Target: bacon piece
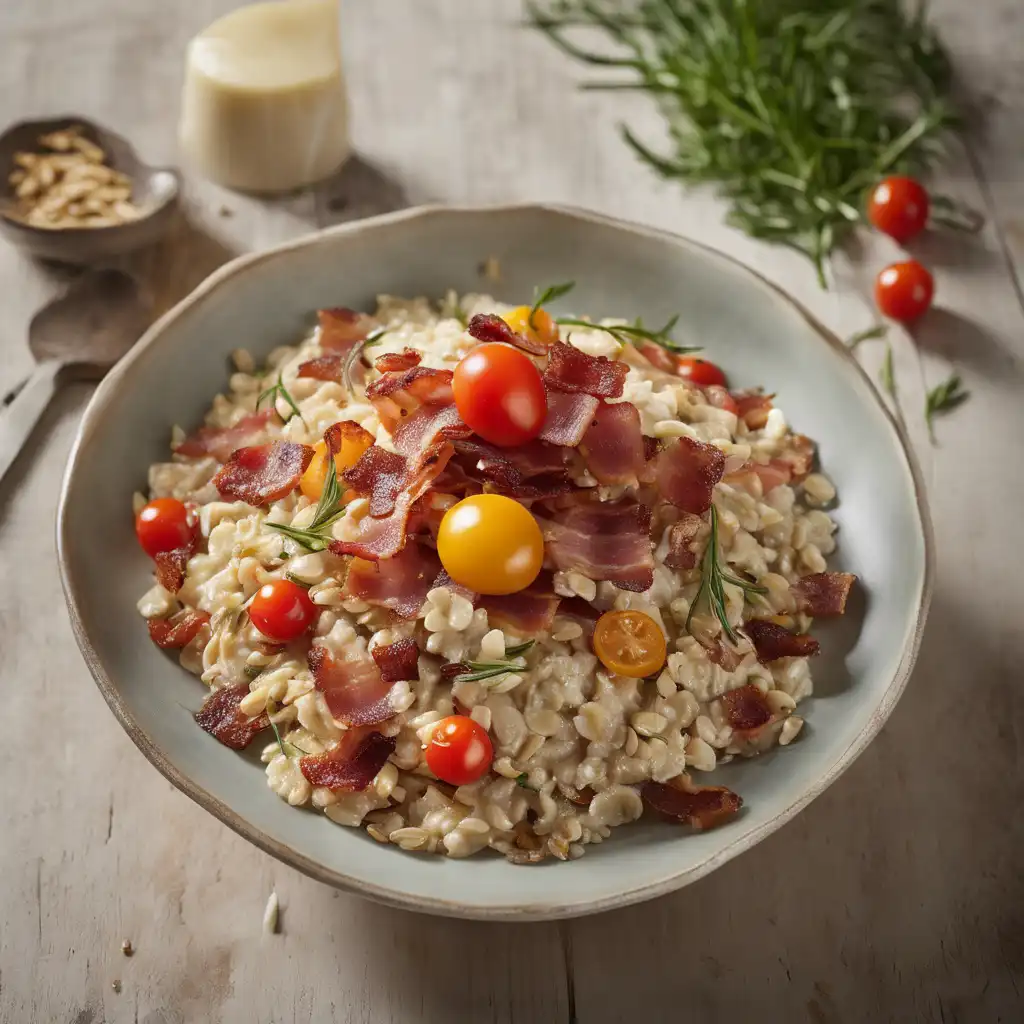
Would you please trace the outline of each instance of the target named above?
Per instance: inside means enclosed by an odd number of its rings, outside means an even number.
[[[732,397],[736,403],[738,416],[750,430],[762,429],[766,425],[769,413],[773,407],[773,401],[774,395],[766,395],[760,390],[733,392]]]
[[[751,463],[750,467],[753,472],[760,479],[763,494],[767,494],[776,487],[788,484],[792,477],[792,469],[788,464],[777,459],[771,459],[767,464]]]
[[[172,593],[177,593],[184,583],[187,564],[194,550],[194,544],[165,552],[161,552],[155,556],[156,578],[159,584]]]
[[[449,575],[446,570],[442,568],[435,579],[430,589],[445,588],[453,593],[466,598],[474,604],[479,596],[469,588],[461,584],[455,582]]]
[[[703,523],[702,517],[691,513],[683,513],[679,520],[669,528],[668,549],[664,562],[668,567],[685,570],[693,569],[697,562],[697,554],[692,548],[693,542],[697,537]]]
[[[422,358],[421,354],[414,349],[406,347],[400,352],[385,353],[376,358],[374,365],[376,370],[382,373],[389,372],[398,372],[410,369],[419,365]]]
[[[550,388],[558,391],[587,394],[599,398],[614,398],[621,397],[629,368],[626,363],[601,356],[591,356],[565,342],[557,341],[551,348],[549,361],[544,373],[545,384]]]
[[[336,383],[341,383],[343,379],[343,370],[345,362],[345,357],[333,354],[327,354],[301,363],[296,374],[300,378],[307,378]]]
[[[562,598],[558,610],[558,615],[574,619],[584,626],[585,631],[591,631],[602,613],[579,595],[566,598]]]
[[[589,395],[550,390],[547,393],[547,415],[538,439],[554,444],[573,447],[579,445],[599,406],[599,399]]]
[[[353,644],[345,648],[337,658],[322,644],[313,643],[306,657],[317,688],[323,695],[332,716],[348,725],[373,725],[387,720],[397,714],[388,697],[393,684],[384,681],[375,661],[361,644]]]
[[[553,510],[550,519],[539,519],[546,543],[547,555],[555,568],[564,571],[577,571],[591,579],[611,581],[621,589],[640,592],[649,589],[653,582],[654,563],[650,538],[651,509],[628,497],[612,502],[593,501],[584,491],[572,497],[572,504]]]
[[[686,780],[687,789],[679,785],[645,782],[641,790],[641,796],[645,803],[664,816],[678,822],[688,824],[697,829],[705,830],[716,827],[736,815],[744,803],[739,795],[724,787],[695,785]]]
[[[393,556],[375,561],[356,558],[350,563],[343,591],[346,596],[362,600],[373,605],[389,608],[402,618],[409,619],[417,618],[429,592],[435,585],[440,569],[440,562],[435,552],[413,541]]]
[[[408,467],[407,460],[402,456],[374,444],[362,454],[356,464],[342,474],[347,488],[369,498],[369,514],[376,517],[387,516],[394,511],[397,497],[405,480]]]
[[[529,588],[507,595],[484,595],[476,603],[487,611],[490,628],[500,627],[521,636],[530,636],[550,631],[561,598],[553,593],[551,577],[544,573]]]
[[[759,728],[771,720],[772,711],[764,694],[754,685],[748,684],[722,694],[720,701],[728,723],[734,730],[747,731]]]
[[[253,444],[264,436],[271,421],[276,415],[274,408],[268,408],[246,416],[230,427],[202,427],[192,434],[175,449],[176,454],[191,457],[200,457],[209,455],[221,462],[226,462],[234,451],[240,447]]]
[[[857,577],[853,574],[842,572],[822,572],[804,576],[791,586],[791,590],[797,601],[798,609],[813,617],[831,617],[844,615],[849,593]]]
[[[424,405],[400,422],[393,433],[393,442],[398,452],[406,456],[413,456],[437,441],[469,438],[473,431],[463,422],[455,405]]]
[[[258,733],[269,727],[269,718],[265,712],[251,719],[240,710],[240,702],[251,692],[247,682],[213,691],[205,700],[201,708],[193,717],[201,728],[212,735],[224,745],[235,750],[241,750],[248,746]]]
[[[794,633],[780,625],[766,620],[753,619],[746,622],[742,628],[754,645],[758,660],[762,664],[788,657],[809,657],[819,654],[819,643],[808,635],[802,635]]]
[[[810,473],[813,467],[816,451],[815,443],[803,434],[791,433],[784,440],[783,448],[778,457],[779,461],[789,466],[793,481],[799,482]]]
[[[654,368],[673,375],[677,375],[679,359],[662,346],[650,341],[639,341],[633,345],[639,352]]]
[[[533,441],[513,448],[501,449],[475,439],[455,441],[457,463],[467,474],[468,479],[478,481],[481,476],[502,492],[518,498],[531,499],[563,493],[573,488],[566,469],[566,449],[538,441]]]
[[[612,404],[601,403],[579,446],[591,474],[602,484],[611,485],[621,484],[637,486],[647,467],[647,462],[639,412],[630,402]]]
[[[476,314],[471,319],[467,328],[468,333],[477,340],[483,342],[498,342],[508,344],[521,349],[533,355],[542,356],[549,350],[544,343],[514,331],[504,319],[494,314]]]
[[[712,637],[697,634],[695,637],[707,653],[708,660],[721,667],[723,671],[730,672],[735,671],[742,661],[745,654],[749,649],[748,645],[745,651],[738,650],[729,643],[720,634]]]
[[[319,334],[318,340],[322,350],[343,355],[347,353],[359,342],[365,340],[373,325],[373,320],[368,315],[343,307],[318,310]]]
[[[656,482],[662,497],[683,510],[698,515],[708,511],[711,507],[713,487],[722,477],[725,465],[725,456],[718,448],[683,436],[659,453],[655,461]]]
[[[302,757],[298,764],[304,777],[313,785],[326,787],[336,791],[354,792],[363,790],[369,785],[384,766],[396,745],[396,738],[383,736],[380,732],[368,729],[349,729],[342,736],[338,746],[322,754]]]
[[[373,561],[390,558],[403,548],[406,542],[408,524],[413,507],[419,498],[428,491],[436,478],[441,474],[454,452],[452,445],[447,442],[439,442],[424,450],[415,460],[408,463],[403,481],[394,501],[394,509],[387,515],[376,517],[369,514],[361,520],[356,538],[350,541],[333,541],[330,545],[331,552],[341,555],[353,555]]]
[[[208,622],[210,617],[208,613],[189,608],[171,619],[150,619],[147,623],[151,639],[160,647],[166,649],[179,649],[188,645],[197,635],[203,626]]]
[[[403,638],[388,645],[378,645],[371,650],[371,654],[380,671],[381,677],[386,683],[390,683],[405,680],[417,680],[419,676],[418,667],[419,650],[415,641],[410,638]]]
[[[376,409],[381,422],[392,435],[401,421],[424,405],[445,406],[453,404],[452,371],[419,366],[396,373],[386,373],[366,387],[366,395]]]
[[[253,505],[263,505],[282,498],[295,489],[314,456],[314,449],[306,445],[287,441],[276,441],[271,443],[237,449],[226,464],[214,475],[213,482],[222,497],[229,500],[238,500]]]

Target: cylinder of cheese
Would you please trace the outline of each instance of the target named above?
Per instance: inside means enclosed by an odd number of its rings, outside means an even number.
[[[347,96],[341,71],[338,23],[338,0],[273,0],[240,8],[214,22],[191,41],[188,48],[179,137],[185,158],[202,174],[220,184],[236,190],[266,193],[292,190],[324,178],[337,169],[349,155]]]

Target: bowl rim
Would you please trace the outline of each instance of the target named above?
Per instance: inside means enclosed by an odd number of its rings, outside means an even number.
[[[903,424],[892,414],[867,375],[840,338],[779,286],[737,259],[706,244],[671,232],[567,205],[544,203],[514,203],[486,205],[421,205],[319,230],[264,250],[243,254],[221,266],[171,309],[163,314],[102,382],[88,404],[71,447],[61,485],[56,517],[56,548],[61,579],[74,636],[103,699],[137,748],[176,788],[258,848],[320,882],[393,907],[444,916],[509,921],[551,920],[588,915],[626,906],[673,892],[695,882],[772,834],[828,788],[851,765],[880,730],[905,689],[919,651],[934,584],[935,540],[921,471]],[[549,900],[517,907],[467,905],[456,901],[395,891],[383,885],[364,882],[330,868],[269,835],[176,768],[134,718],[88,637],[79,608],[84,598],[69,561],[69,497],[82,452],[106,414],[113,393],[143,355],[177,319],[227,281],[256,264],[290,251],[315,245],[327,236],[354,235],[380,227],[437,216],[539,213],[575,219],[696,250],[750,276],[801,315],[816,335],[838,355],[843,363],[870,386],[870,393],[888,422],[911,477],[923,543],[923,574],[913,625],[895,673],[863,728],[818,778],[769,821],[733,839],[692,867],[596,900],[565,903]]]

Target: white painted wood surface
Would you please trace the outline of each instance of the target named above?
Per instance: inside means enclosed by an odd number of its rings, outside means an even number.
[[[895,332],[901,403],[928,477],[939,543],[938,587],[920,662],[906,696],[880,737],[840,782],[788,827],[703,882],[657,903],[563,925],[498,926],[421,918],[330,891],[259,853],[183,797],[149,767],[110,717],[79,656],[66,620],[53,552],[52,521],[60,474],[88,389],[68,389],[0,491],[0,666],[5,704],[0,815],[0,1018],[5,1022],[188,1024],[199,1021],[514,1022],[709,1020],[1014,1022],[1024,1016],[1024,827],[1020,509],[1024,508],[1024,463],[1018,447],[1024,422],[1024,9],[1018,0],[943,0],[933,6],[962,68],[967,96],[984,115],[952,159],[942,188],[986,210],[990,223],[977,239],[928,240],[921,249],[937,269],[939,309],[911,337]],[[615,134],[622,119],[657,136],[658,118],[642,97],[576,92],[580,72],[535,34],[517,27],[519,0],[345,0],[343,20],[359,160],[325,193],[263,203],[190,182],[188,227],[133,265],[165,308],[232,253],[265,246],[323,224],[409,203],[548,200],[572,203],[678,230],[729,251],[778,281],[843,334],[872,321],[864,284],[893,248],[873,238],[833,292],[820,293],[806,264],[784,251],[763,248],[722,227],[719,204],[660,182],[637,164]],[[124,132],[153,161],[172,161],[183,43],[232,1],[6,0],[0,7],[0,124],[35,114],[79,111]],[[0,249],[0,390],[12,385],[30,366],[24,335],[31,314],[67,276]],[[921,398],[954,364],[961,370],[973,399],[939,427],[939,446],[929,446],[922,430]],[[273,889],[282,899],[281,935],[261,934],[262,908]],[[876,366],[882,351],[876,342],[862,356]]]

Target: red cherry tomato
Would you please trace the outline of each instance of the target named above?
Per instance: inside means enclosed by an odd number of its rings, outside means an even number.
[[[923,186],[912,178],[893,176],[883,180],[874,189],[868,202],[868,218],[877,229],[904,244],[922,231],[927,224],[929,213],[929,196]]]
[[[428,767],[441,780],[456,786],[466,785],[479,779],[488,771],[493,757],[493,748],[487,732],[474,720],[464,715],[454,715],[443,719],[435,726],[426,747],[425,756]]]
[[[272,641],[287,642],[299,636],[309,628],[317,614],[317,610],[304,587],[286,579],[267,582],[255,595],[249,607],[250,618],[257,629]]]
[[[715,364],[704,359],[689,357],[679,357],[676,373],[682,377],[701,387],[715,386],[726,387],[726,377],[723,371]]]
[[[485,343],[474,348],[457,366],[454,372],[453,386],[456,407],[464,422],[484,439],[498,446],[516,446],[534,438],[541,432],[547,413],[546,392],[539,372],[530,359],[521,351],[503,343]]]
[[[893,264],[881,271],[876,279],[875,294],[877,306],[884,315],[898,321],[906,322],[914,320],[926,312],[931,304],[934,292],[934,281],[929,271],[917,261],[911,260]]]
[[[150,557],[155,558],[158,554],[179,548],[189,546],[194,535],[194,526],[189,520],[188,511],[183,503],[173,498],[159,498],[151,501],[142,508],[136,518],[135,525],[138,540],[143,548]]]

